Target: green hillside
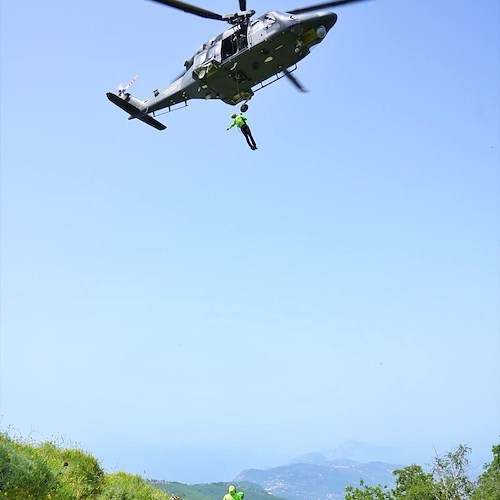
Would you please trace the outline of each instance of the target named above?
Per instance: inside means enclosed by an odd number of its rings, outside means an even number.
[[[111,474],[105,473],[94,457],[76,448],[64,448],[49,442],[36,444],[13,439],[5,434],[0,434],[0,498],[16,500],[122,500],[170,500],[170,494],[152,486],[141,477],[121,472]]]
[[[0,499],[25,500],[169,500],[177,498],[184,500],[208,500],[221,499],[227,491],[229,483],[220,483],[196,485],[185,485],[180,483],[161,481],[148,481],[139,476],[120,472],[109,474],[104,471],[95,457],[76,448],[63,447],[50,442],[38,444],[12,438],[0,432]],[[247,500],[269,500],[278,498],[268,494],[257,485],[238,484],[239,491],[245,491]]]
[[[159,481],[151,481],[151,484],[168,492],[179,497],[182,500],[207,500],[222,499],[227,492],[229,484],[236,484],[238,491],[245,492],[245,500],[277,500],[282,497],[277,497],[270,494],[265,491],[257,485],[244,484],[238,483],[215,483],[207,484],[187,485],[175,482]]]

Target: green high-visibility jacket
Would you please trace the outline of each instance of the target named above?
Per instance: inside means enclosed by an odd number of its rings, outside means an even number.
[[[247,118],[242,114],[239,115],[238,114],[229,127],[230,128],[234,127],[235,125],[239,128],[244,127],[242,126],[246,125]]]
[[[229,493],[226,495],[223,496],[225,497],[221,500],[243,500],[245,497],[245,493],[244,493],[241,491],[236,492],[236,491],[233,493]]]
[[[242,492],[236,492],[232,493],[229,493],[224,496],[223,500],[243,500],[244,498],[244,493]]]

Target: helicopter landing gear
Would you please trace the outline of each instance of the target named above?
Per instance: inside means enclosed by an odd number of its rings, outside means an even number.
[[[242,113],[245,113],[248,109],[249,107],[247,103],[245,103],[241,105],[240,109]]]

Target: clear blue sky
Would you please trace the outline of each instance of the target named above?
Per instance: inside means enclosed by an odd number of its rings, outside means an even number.
[[[393,459],[426,462],[461,443],[471,445],[476,464],[487,460],[500,432],[499,250],[500,246],[499,3],[495,1],[374,1],[338,8],[339,22],[295,73],[310,91],[303,96],[284,80],[255,95],[247,114],[260,150],[251,152],[236,131],[225,132],[234,108],[219,102],[192,102],[187,109],[161,117],[168,127],[163,133],[127,118],[104,94],[139,74],[132,93],[144,98],[169,83],[200,44],[226,28],[224,24],[202,19],[144,0],[93,2],[26,1],[1,4],[1,427],[39,440],[59,436],[95,454],[109,470],[122,469],[157,478],[188,482],[229,480],[244,468],[280,465],[300,454],[335,447],[350,439],[397,449]],[[249,1],[256,11],[294,9],[314,2]],[[234,11],[236,0],[193,3],[223,13]]]

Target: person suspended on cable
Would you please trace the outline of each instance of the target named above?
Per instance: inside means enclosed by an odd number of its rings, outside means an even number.
[[[247,123],[247,119],[242,113],[238,114],[240,115],[234,114],[230,117],[234,120],[226,130],[230,130],[232,127],[237,126],[244,136],[249,146],[252,150],[256,150],[257,146],[253,137],[250,129]]]

